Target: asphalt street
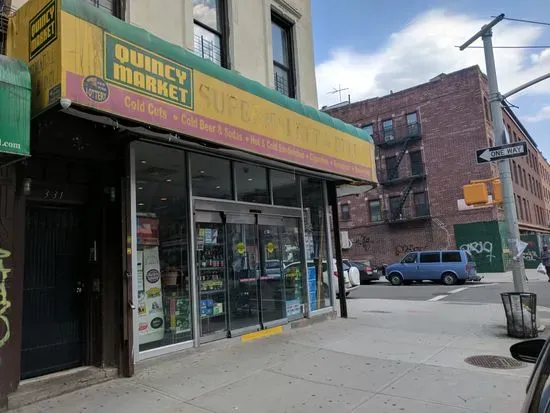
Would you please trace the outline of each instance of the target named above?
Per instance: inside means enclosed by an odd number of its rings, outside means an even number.
[[[500,293],[513,291],[513,283],[469,283],[463,286],[445,286],[428,282],[424,282],[420,284],[414,284],[410,286],[392,286],[385,281],[380,280],[371,284],[360,286],[350,294],[349,299],[388,299],[422,301],[436,301],[470,303],[501,303]],[[528,283],[530,292],[537,293],[537,305],[550,308],[550,283],[542,281],[533,281]]]

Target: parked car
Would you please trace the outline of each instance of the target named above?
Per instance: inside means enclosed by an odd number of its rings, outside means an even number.
[[[332,263],[331,273],[333,277],[332,280],[333,285],[336,290],[337,297],[339,296],[338,291],[338,279],[339,275],[337,269],[336,260],[333,258]],[[350,280],[349,272],[344,266],[344,278],[346,297],[349,293],[358,287],[352,284]],[[327,297],[329,293],[328,283],[327,261],[323,260],[322,264],[324,293]],[[293,266],[299,266],[302,264],[299,262],[293,262],[285,267],[284,271],[286,271]],[[315,268],[316,264],[314,260],[308,260],[307,263],[308,270],[311,268]]]
[[[361,284],[360,279],[360,273],[359,269],[355,266],[345,262],[343,261],[343,267],[344,271],[347,271],[349,276],[350,282],[352,286],[358,286]]]
[[[472,257],[467,251],[461,250],[439,250],[437,251],[430,251],[410,252],[398,263],[390,265],[386,268],[386,278],[393,285],[412,284],[412,282],[417,282],[427,280],[441,282],[446,285],[463,284],[469,280],[478,280],[476,265]]]
[[[526,389],[526,396],[520,413],[550,413],[550,339],[546,340],[542,339],[533,339],[520,342],[513,345],[510,348],[511,355],[517,360],[528,363],[534,363],[535,365]]]
[[[346,264],[351,267],[355,267],[358,269],[360,278],[360,284],[367,284],[373,281],[377,281],[380,277],[378,269],[371,266],[369,262],[363,263],[356,261],[347,259],[343,259],[344,264]]]

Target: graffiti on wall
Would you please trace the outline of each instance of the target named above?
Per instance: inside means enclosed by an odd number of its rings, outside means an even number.
[[[367,252],[370,250],[371,246],[371,238],[365,235],[360,235],[358,236],[352,240],[353,245],[359,245]]]
[[[474,256],[480,256],[486,259],[491,263],[495,257],[493,253],[493,243],[489,241],[474,241],[466,244],[461,245],[460,249],[467,251]]]
[[[11,333],[9,320],[6,314],[11,306],[11,302],[8,300],[6,282],[11,269],[5,268],[4,263],[4,259],[11,257],[11,252],[1,249],[0,250],[0,349],[9,341]]]
[[[425,250],[428,246],[417,246],[413,244],[398,244],[400,245],[396,245],[394,251],[396,256],[401,256],[407,253]]]

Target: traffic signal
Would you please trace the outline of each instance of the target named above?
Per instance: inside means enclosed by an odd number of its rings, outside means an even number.
[[[472,205],[482,205],[488,203],[488,193],[487,186],[485,182],[478,183],[471,183],[463,186],[463,191],[465,204],[469,206]]]
[[[503,196],[502,187],[500,179],[495,179],[493,182],[493,203],[498,204],[502,204],[503,200]]]

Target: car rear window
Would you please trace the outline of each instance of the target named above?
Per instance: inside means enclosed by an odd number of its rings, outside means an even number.
[[[266,263],[266,267],[269,269],[271,269],[280,268],[281,266],[279,261],[267,261]]]
[[[474,263],[475,261],[472,255],[473,254],[471,254],[467,251],[465,251],[467,257],[467,261],[471,263]]]
[[[420,263],[439,263],[440,261],[440,253],[438,252],[427,252],[425,253],[420,253]]]
[[[455,251],[451,252],[442,252],[442,262],[449,263],[459,263],[462,261],[460,252],[458,251]]]

